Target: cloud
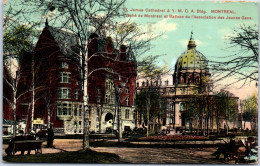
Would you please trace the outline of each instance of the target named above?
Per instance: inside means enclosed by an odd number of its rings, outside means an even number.
[[[208,39],[212,39],[212,36],[208,35],[207,37]]]
[[[165,39],[167,39],[169,37],[166,35],[161,36]]]
[[[156,31],[163,32],[175,31],[177,29],[177,25],[176,23],[172,23],[168,22],[170,20],[168,19],[164,19],[162,20],[158,22],[157,21],[156,27]]]
[[[231,35],[233,31],[232,30],[231,28],[223,28],[219,30],[218,31],[219,35],[220,34],[222,40],[226,40],[228,37],[229,36]]]
[[[162,35],[163,40],[168,38],[168,34],[167,36],[166,33],[169,32],[177,30],[178,24],[169,22],[169,19],[164,19],[155,23],[154,22],[148,23],[144,25],[140,26],[140,29],[144,32],[148,32],[148,34],[146,35],[139,36],[138,40],[142,40],[146,38],[148,37],[146,36],[154,37],[158,37],[156,36]]]

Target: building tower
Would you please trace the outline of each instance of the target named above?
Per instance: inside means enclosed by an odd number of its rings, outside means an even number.
[[[188,120],[186,112],[187,108],[187,103],[193,96],[211,95],[211,87],[212,87],[210,79],[211,74],[209,72],[208,65],[208,61],[206,57],[196,49],[196,44],[193,38],[193,32],[191,32],[191,36],[187,46],[187,50],[183,53],[181,55],[177,60],[175,66],[175,70],[173,74],[173,84],[175,88],[175,94],[173,98],[174,106],[174,117],[173,121],[174,127],[189,128],[192,126],[191,120]],[[210,122],[213,122],[212,118]]]

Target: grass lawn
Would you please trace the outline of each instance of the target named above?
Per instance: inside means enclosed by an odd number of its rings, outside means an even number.
[[[103,153],[92,151],[91,150],[88,152],[84,152],[80,151],[74,152],[67,152],[52,154],[46,154],[32,155],[28,155],[20,156],[22,155],[13,156],[9,156],[3,157],[3,161],[15,163],[17,162],[22,163],[107,163],[105,164],[114,163],[125,163],[121,161],[120,160],[118,155],[107,153]]]

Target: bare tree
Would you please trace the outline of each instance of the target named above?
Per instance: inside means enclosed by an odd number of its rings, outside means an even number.
[[[162,76],[166,74],[171,70],[166,66],[159,67],[156,62],[157,58],[161,56],[162,55],[158,55],[154,56],[148,56],[138,63],[138,69],[137,67],[138,73],[138,79],[143,80],[146,85],[143,87],[146,93],[146,97],[143,99],[146,100],[146,109],[147,129],[147,138],[149,135],[150,118],[150,114],[152,107],[152,93],[155,87],[159,85],[159,82]]]
[[[215,72],[216,81],[219,81],[234,76],[237,80],[228,84],[229,85],[233,84],[237,82],[242,82],[242,86],[253,81],[258,81],[258,56],[259,52],[258,47],[258,25],[251,26],[247,26],[243,24],[238,28],[234,29],[234,33],[228,36],[229,45],[228,50],[232,50],[234,53],[226,57],[227,61],[215,61],[211,62],[212,71],[216,71]]]
[[[113,1],[107,0],[90,0],[86,1],[78,0],[73,1],[69,0],[53,1],[55,0],[40,0],[21,2],[13,0],[12,5],[16,2],[24,11],[18,15],[22,17],[24,22],[42,22],[42,18],[48,18],[49,25],[61,30],[65,30],[77,36],[77,48],[70,46],[69,43],[58,43],[61,48],[62,46],[65,50],[73,52],[73,56],[66,56],[77,63],[80,71],[80,79],[81,89],[83,96],[83,110],[84,116],[83,124],[84,128],[83,135],[83,149],[88,150],[89,148],[89,138],[87,110],[88,112],[88,99],[87,81],[89,76],[88,65],[89,57],[87,56],[89,52],[88,47],[89,36],[94,33],[99,34],[100,37],[109,35],[117,42],[116,47],[122,44],[127,44],[131,46],[132,50],[136,50],[140,54],[141,50],[145,50],[148,42],[147,38],[144,40],[137,39],[140,34],[144,35],[144,33],[134,28],[130,28],[124,29],[125,26],[134,25],[128,21],[122,27],[122,24],[119,25],[115,19],[122,16],[122,10],[120,10],[123,6],[126,0],[117,0]],[[35,14],[38,18],[38,20],[34,19],[30,19],[32,14]]]
[[[21,71],[23,70],[21,65],[23,57],[25,53],[25,51],[28,51],[32,49],[31,35],[33,35],[33,31],[30,26],[20,25],[15,22],[15,23],[11,20],[5,20],[5,25],[3,41],[5,43],[4,46],[3,64],[4,68],[6,71],[6,73],[3,78],[5,83],[8,87],[12,89],[12,99],[9,98],[5,96],[3,96],[4,100],[9,104],[12,109],[13,113],[14,126],[13,131],[14,137],[16,133],[15,125],[16,123],[16,115],[17,103],[21,97],[27,93],[29,92],[26,90],[23,92],[19,92],[19,95],[18,92],[18,84],[20,80],[21,76]],[[8,78],[9,74],[12,78]]]

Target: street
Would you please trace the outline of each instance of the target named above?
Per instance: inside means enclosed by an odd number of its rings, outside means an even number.
[[[183,149],[175,148],[138,148],[116,147],[91,147],[92,150],[99,152],[104,152],[113,153],[119,156],[121,160],[127,163],[133,163],[138,164],[136,163],[164,164],[162,163],[173,164],[221,164],[228,163],[223,160],[216,160],[211,155],[217,148],[187,148]],[[82,149],[82,140],[76,139],[55,139],[54,144],[55,148],[46,148],[46,142],[44,142],[42,150],[43,154],[54,153],[58,153],[72,151],[76,151]],[[3,156],[6,156],[4,150],[8,145],[3,145]],[[20,155],[20,152],[17,152],[16,155]],[[31,154],[35,154],[32,151]]]

